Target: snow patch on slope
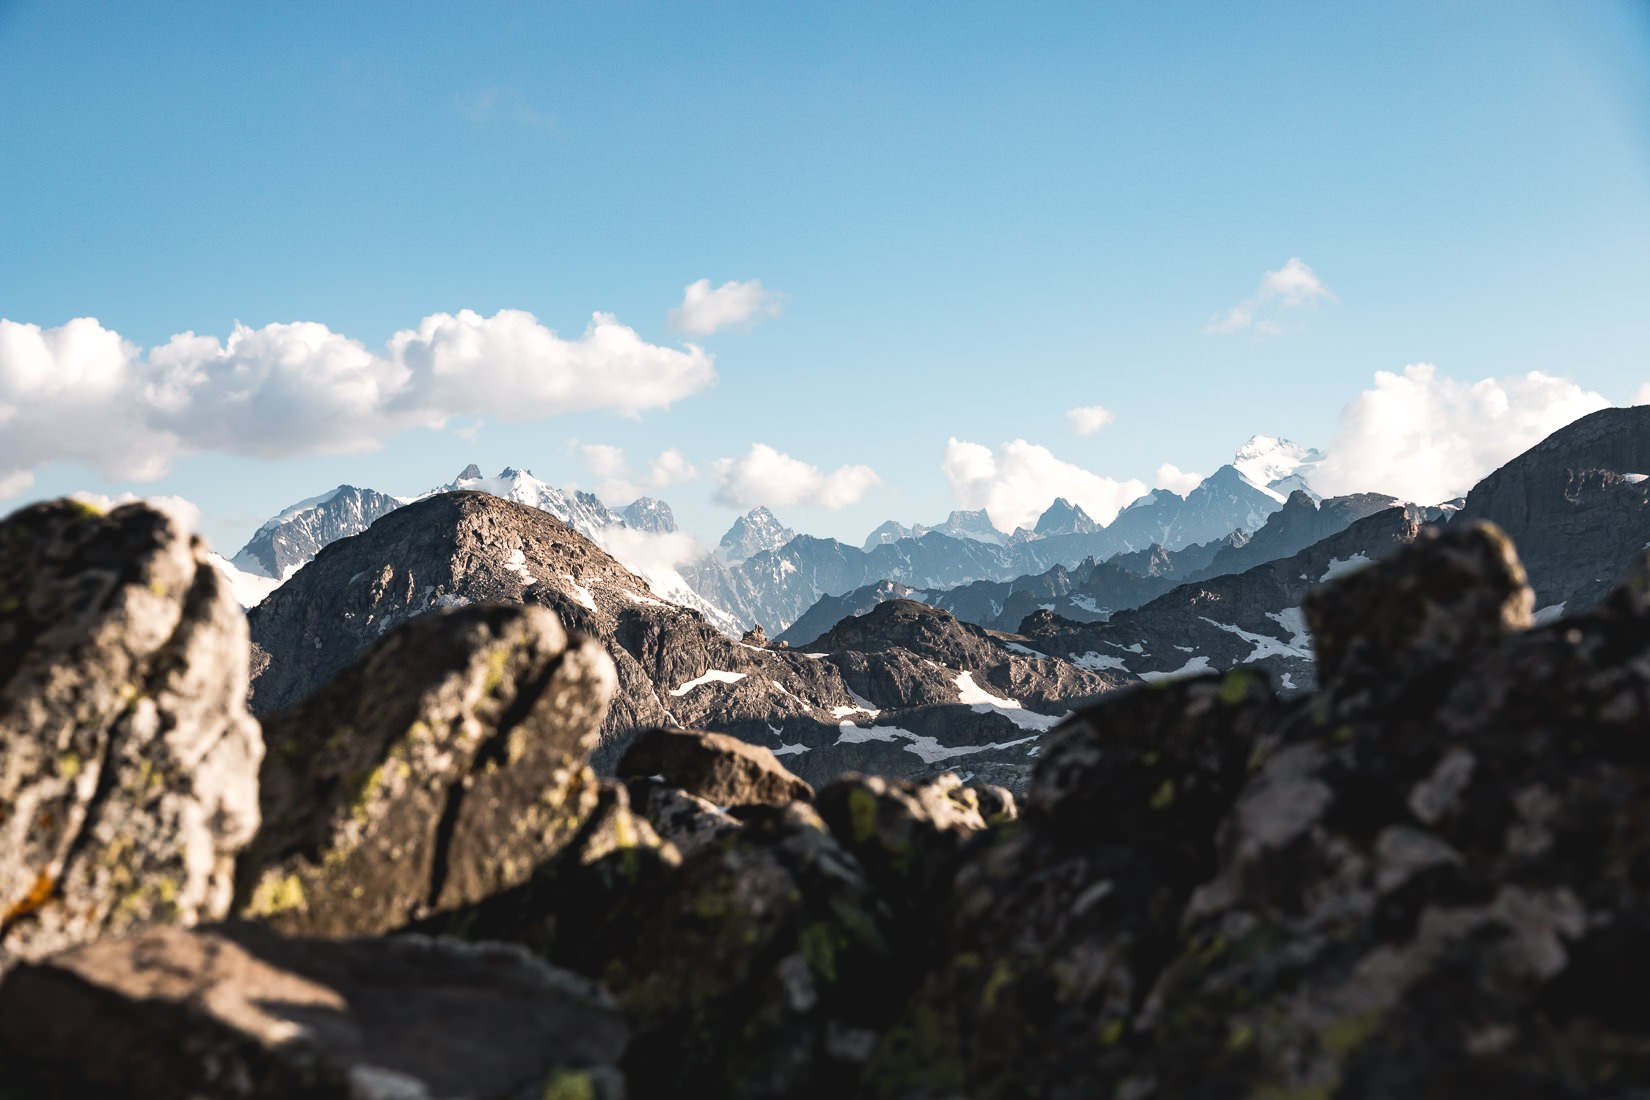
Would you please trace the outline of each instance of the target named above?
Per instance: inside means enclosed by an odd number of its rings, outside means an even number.
[[[689,681],[672,690],[670,694],[676,697],[680,697],[697,688],[711,682],[718,682],[732,684],[744,679],[747,674],[718,670],[709,670],[704,674]]]

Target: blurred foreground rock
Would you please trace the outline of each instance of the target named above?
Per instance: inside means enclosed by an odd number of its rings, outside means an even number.
[[[231,901],[233,859],[258,826],[257,773],[263,749],[258,726],[246,711],[248,645],[246,620],[201,543],[159,512],[134,503],[105,513],[67,499],[26,508],[0,522],[0,966],[148,924],[189,924],[226,915]]]

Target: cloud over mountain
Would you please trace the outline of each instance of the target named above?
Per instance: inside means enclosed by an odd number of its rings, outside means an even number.
[[[1032,526],[1057,496],[1081,506],[1088,515],[1101,524],[1109,524],[1121,508],[1148,490],[1139,480],[1121,481],[1098,475],[1056,457],[1046,448],[1018,438],[993,451],[985,445],[951,438],[947,443],[941,465],[955,499],[965,509],[985,508],[994,526],[1005,531]]]
[[[654,458],[645,471],[636,472],[622,448],[607,444],[583,444],[578,447],[581,463],[593,474],[603,479],[597,490],[599,496],[608,501],[628,501],[652,492],[657,492],[673,485],[695,480],[700,476],[698,471],[681,452],[673,448],[664,450]]]
[[[869,489],[881,483],[881,479],[871,467],[864,465],[844,465],[829,473],[763,443],[755,443],[743,457],[718,459],[713,465],[721,482],[714,496],[719,503],[738,508],[803,504],[837,510],[858,502]]]
[[[685,287],[682,305],[670,311],[668,319],[672,328],[690,335],[708,335],[727,328],[750,325],[762,317],[778,315],[784,302],[780,294],[764,288],[759,280],[729,281],[713,289],[708,279],[701,279]]]
[[[481,416],[518,423],[573,411],[609,410],[632,415],[682,399],[715,382],[714,356],[691,344],[679,349],[649,343],[611,315],[597,312],[579,337],[564,338],[524,311],[502,310],[489,317],[465,310],[426,316],[417,327],[396,333],[381,353],[316,322],[276,323],[257,328],[237,324],[226,340],[184,332],[147,352],[92,318],[78,318],[54,328],[0,319],[0,489],[23,490],[37,467],[52,461],[84,461],[111,478],[148,480],[161,476],[177,456],[206,450],[263,457],[370,451],[395,432],[416,426],[439,427],[452,417]]]
[[[1466,382],[1441,374],[1433,363],[1408,364],[1401,373],[1376,371],[1374,385],[1345,406],[1327,458],[1312,475],[1313,488],[1326,495],[1365,491],[1384,492],[1423,504],[1443,501],[1464,494],[1475,482],[1564,425],[1610,404],[1601,394],[1585,390],[1570,380],[1535,371],[1513,377]]]

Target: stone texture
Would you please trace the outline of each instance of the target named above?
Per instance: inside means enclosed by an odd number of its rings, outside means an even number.
[[[662,775],[667,783],[718,806],[767,804],[781,806],[795,800],[812,799],[813,788],[787,770],[770,750],[727,735],[691,730],[656,729],[641,731],[618,762],[617,773],[620,777]]]
[[[585,762],[598,741],[600,725],[615,686],[612,664],[590,640],[569,640],[552,613],[537,607],[481,605],[423,617],[389,633],[368,654],[301,704],[263,719],[270,748],[262,773],[263,827],[241,860],[240,897],[244,912],[294,933],[347,936],[387,931],[438,911],[470,904],[521,882],[575,833],[596,804],[596,784]]]
[[[0,967],[129,928],[221,918],[230,905],[234,856],[258,825],[257,772],[263,749],[258,726],[245,709],[247,632],[244,617],[201,542],[179,530],[167,516],[137,503],[106,513],[67,499],[21,509],[0,523]]]
[[[624,1095],[617,1064],[626,1043],[626,1027],[614,1004],[595,984],[549,967],[518,948],[415,937],[324,942],[284,939],[254,926],[156,930],[85,946],[13,970],[0,985],[0,1094],[6,1097],[267,1098],[305,1097],[368,1100],[456,1097],[538,1100],[545,1097],[614,1098]]]

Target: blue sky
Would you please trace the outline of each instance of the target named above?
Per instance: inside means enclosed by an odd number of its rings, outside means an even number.
[[[411,494],[447,480],[464,464],[529,466],[545,481],[598,488],[614,479],[583,446],[621,447],[640,489],[657,454],[673,449],[698,478],[656,485],[688,529],[711,540],[762,492],[792,526],[857,542],[883,518],[933,522],[958,505],[1027,510],[1044,489],[1094,494],[1097,511],[1177,470],[1209,473],[1253,432],[1339,449],[1339,487],[1432,492],[1413,455],[1451,484],[1478,476],[1510,446],[1600,402],[1629,403],[1650,383],[1650,4],[1636,3],[1122,4],[263,4],[64,5],[0,0],[0,315],[14,326],[0,345],[0,507],[75,490],[181,495],[200,505],[212,543],[229,553],[270,513],[343,481]],[[393,389],[392,334],[458,311],[522,310],[569,342],[601,311],[637,337],[640,374],[615,397],[601,347],[575,347],[577,401],[556,399],[558,359],[502,337],[412,398],[325,401],[340,355],[293,366],[293,340],[269,338],[240,365],[265,381],[244,403],[207,352],[181,353],[163,388],[149,352],[182,332],[227,341],[234,327],[313,322],[378,365],[354,367]],[[699,279],[740,284],[761,308],[744,324],[696,334],[668,319]],[[94,370],[16,327],[51,330],[83,316],[111,335]],[[1074,433],[1067,410],[1100,405],[1114,418],[1093,434]],[[956,440],[988,450],[994,467],[965,476]],[[751,449],[758,443],[819,469],[817,476]],[[1266,280],[1296,259],[1309,281]]]

